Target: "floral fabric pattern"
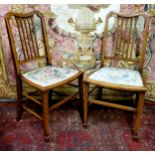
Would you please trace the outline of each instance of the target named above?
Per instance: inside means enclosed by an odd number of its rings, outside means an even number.
[[[68,68],[54,67],[50,66],[47,66],[37,69],[31,71],[24,74],[23,73],[23,77],[24,77],[29,80],[33,82],[34,83],[38,84],[38,85],[46,87],[47,86],[58,83],[59,82],[66,80],[66,79],[71,77],[78,73],[78,71],[73,69]]]
[[[89,78],[90,79],[94,80],[99,81],[115,84],[119,84],[135,86],[143,86],[143,83],[140,75],[138,71],[128,69],[124,69],[111,67],[104,67],[102,68],[96,72],[92,74]]]

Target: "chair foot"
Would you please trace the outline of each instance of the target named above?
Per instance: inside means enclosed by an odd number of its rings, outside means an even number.
[[[137,134],[133,134],[133,140],[135,141],[139,141],[138,135]]]
[[[50,142],[50,137],[49,136],[45,136],[45,142],[48,143]]]
[[[20,121],[21,119],[21,114],[17,114],[16,119],[16,121]]]
[[[83,123],[83,127],[86,128],[88,127],[88,124],[87,123]]]
[[[21,119],[21,117],[16,117],[16,121],[20,121]]]
[[[20,121],[22,117],[23,109],[21,107],[17,107],[17,109],[16,114],[17,112],[16,116],[16,120],[19,121]]]
[[[132,129],[132,137],[134,141],[138,141],[138,136],[137,132],[134,131],[134,129]]]

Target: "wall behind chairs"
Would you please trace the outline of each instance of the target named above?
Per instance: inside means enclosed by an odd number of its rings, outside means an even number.
[[[147,85],[148,90],[146,94],[146,96],[145,98],[152,101],[155,101],[155,34],[154,36],[155,32],[155,18],[154,16],[151,20],[150,25],[150,31],[148,39],[148,44],[146,52],[145,62],[144,67],[147,72],[148,76]],[[136,5],[136,6],[133,4],[122,4],[120,8],[120,12],[134,13],[140,11],[140,12],[146,10],[147,5]]]
[[[23,12],[29,12],[34,10],[38,10],[44,13],[45,17],[46,26],[48,34],[49,41],[49,45],[52,52],[53,59],[52,61],[53,65],[60,66],[66,66],[75,67],[73,61],[71,59],[71,56],[74,56],[77,50],[78,50],[75,35],[76,34],[65,31],[57,25],[54,15],[51,14],[51,8],[52,8],[50,4],[43,5],[43,4],[34,5],[34,4],[27,5],[26,3],[25,5],[19,4],[8,4],[10,5],[5,4],[1,4],[0,7],[0,26],[1,30],[0,41],[0,93],[0,100],[4,99],[5,98],[9,98],[13,99],[16,98],[15,79],[13,64],[11,56],[7,33],[6,31],[5,20],[4,22],[5,15],[8,11]],[[148,91],[146,96],[146,100],[147,99],[155,101],[155,73],[154,75],[155,67],[155,49],[154,44],[155,38],[154,36],[155,28],[153,28],[153,19],[152,21],[152,25],[150,31],[149,41],[147,50],[145,68],[147,69],[148,73]],[[128,4],[121,4],[119,10],[120,8],[120,12],[125,12],[132,13],[136,12],[140,10],[143,11],[145,6],[141,5],[140,7],[136,7],[132,4],[126,5]],[[100,56],[101,44],[101,40],[102,36],[100,35],[96,35],[95,38],[96,36],[93,46],[94,51],[96,55],[96,57],[98,60]],[[98,5],[94,6],[89,5],[88,7],[97,11],[97,10],[99,6]],[[64,57],[67,61],[64,62]],[[70,91],[69,88],[68,91]],[[69,6],[72,7],[74,6]]]
[[[53,64],[56,65],[64,65],[72,67],[76,67],[77,66],[73,63],[76,62],[76,54],[78,49],[75,37],[75,33],[73,27],[72,29],[67,25],[70,25],[66,22],[69,17],[75,17],[72,15],[74,11],[77,17],[77,15],[79,10],[82,5],[60,5],[59,7],[62,9],[57,9],[58,6],[55,5],[51,5],[51,8],[58,18],[53,18],[53,19],[51,23],[51,31],[48,31],[52,34],[49,34],[50,38],[54,38],[55,45],[53,49]],[[146,59],[144,67],[148,74],[148,90],[146,94],[146,99],[150,100],[155,101],[155,73],[154,75],[155,69],[155,50],[154,43],[155,39],[154,35],[155,29],[153,25],[154,22],[155,24],[155,18],[151,23],[150,34],[148,39],[148,43],[146,55]],[[103,10],[103,16],[105,17],[105,12],[112,10],[126,13],[130,13],[143,12],[145,7],[143,4],[136,4],[138,5],[130,4],[120,4],[120,6],[111,4],[113,5],[107,6],[109,7],[102,5],[100,7],[97,5],[84,5],[93,10],[94,10],[95,17],[99,16],[102,12],[101,10]],[[102,40],[101,42],[102,37],[100,29],[97,28],[98,32],[96,33],[93,46],[94,52],[96,56],[96,59],[100,60],[100,55]],[[110,95],[111,95],[111,92],[106,92]],[[71,9],[68,11],[69,7]],[[62,17],[66,16],[66,18]],[[97,26],[100,27],[100,25]],[[61,60],[63,59],[64,61]]]
[[[23,4],[0,4],[0,30],[1,28],[0,35],[0,101],[7,101],[7,98],[12,99],[16,98],[15,76],[14,71],[13,62],[11,56],[10,46],[9,44],[8,37],[6,29],[5,20],[5,16],[7,12],[11,11],[19,13],[25,13],[30,12],[34,10],[37,10],[43,12],[44,14],[45,12],[46,26],[48,21],[48,16],[46,16],[51,11],[50,9],[50,5],[46,4],[46,5],[41,4],[43,5],[36,4],[38,5],[30,4],[31,5]],[[47,26],[47,30],[48,32],[48,28]]]

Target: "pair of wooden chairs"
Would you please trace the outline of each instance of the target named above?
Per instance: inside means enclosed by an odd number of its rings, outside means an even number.
[[[125,15],[113,12],[110,12],[107,16],[105,24],[101,62],[101,69],[90,75],[83,78],[83,73],[74,69],[59,67],[55,67],[51,65],[51,54],[49,50],[46,30],[43,15],[39,12],[35,11],[27,14],[19,14],[10,12],[6,16],[6,25],[15,69],[17,90],[17,120],[21,119],[22,108],[33,114],[43,121],[45,133],[45,140],[49,141],[49,137],[50,133],[49,128],[49,111],[54,110],[66,102],[75,97],[79,92],[80,99],[83,104],[83,119],[84,126],[87,126],[88,107],[88,103],[94,103],[100,105],[109,106],[115,108],[132,111],[136,113],[134,128],[134,135],[136,135],[140,124],[140,119],[142,112],[143,105],[146,88],[146,83],[142,73],[147,42],[148,26],[148,19],[146,15],[141,13],[132,15]],[[92,84],[99,87],[100,99],[102,95],[101,91],[103,86],[105,88],[132,92],[136,94],[136,98],[135,99],[137,103],[134,107],[113,103],[106,101],[92,99],[88,99],[89,91],[89,85]],[[54,89],[68,84],[78,78],[79,83],[79,91],[73,94],[72,94],[58,102],[49,106],[51,102],[51,95]],[[30,102],[25,104],[25,99],[31,100],[41,106],[42,111],[41,115],[29,108]],[[34,97],[37,92],[41,92],[42,99]],[[33,91],[24,89],[27,86],[33,87]]]

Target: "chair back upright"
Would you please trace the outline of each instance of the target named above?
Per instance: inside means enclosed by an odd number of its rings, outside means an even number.
[[[149,26],[149,19],[147,15],[143,13],[131,14],[122,14],[111,11],[106,17],[106,18],[103,37],[103,43],[101,60],[102,66],[118,67],[123,68],[129,68],[138,70],[142,73],[145,56],[147,41],[148,32]]]
[[[32,62],[39,68],[39,63],[40,61],[44,61],[46,66],[51,64],[51,57],[48,44],[47,34],[45,26],[45,22],[44,19],[43,14],[37,11],[34,11],[29,13],[25,14],[11,12],[7,13],[6,18],[5,18],[8,35],[9,40],[14,64],[15,72],[17,76],[19,76],[24,65],[27,65]]]

